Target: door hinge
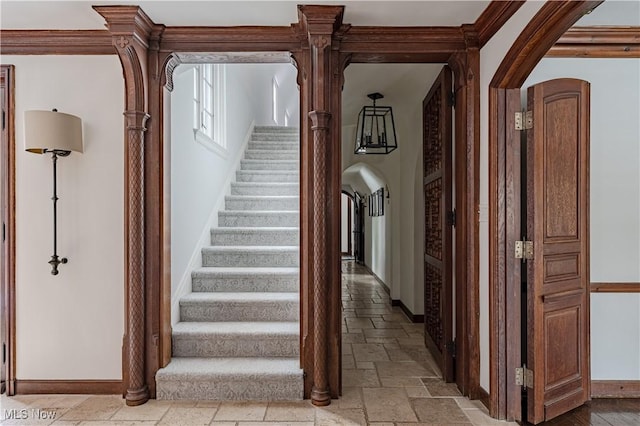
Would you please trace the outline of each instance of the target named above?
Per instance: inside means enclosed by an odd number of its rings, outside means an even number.
[[[456,341],[454,340],[451,341],[445,344],[445,348],[447,352],[451,357],[455,358],[456,356]]]
[[[515,385],[533,389],[534,384],[533,381],[534,376],[533,371],[526,368],[526,365],[523,365],[523,367],[517,368],[515,370]]]
[[[515,241],[515,252],[514,254],[516,259],[522,259],[523,261],[530,260],[534,258],[534,245],[533,241],[527,241],[525,236],[522,241]]]
[[[456,95],[454,91],[453,91],[451,92],[450,93],[450,97],[449,99],[451,107],[455,108],[456,104]]]
[[[6,126],[6,119],[5,112],[6,111],[2,110],[2,130],[4,130]]]
[[[2,228],[2,240],[3,242],[6,241],[6,225],[3,221]]]
[[[3,343],[2,352],[2,363],[5,364],[6,362],[6,343]]]
[[[518,131],[524,130],[533,129],[533,115],[532,111],[523,111],[521,112],[515,112],[515,130],[520,130]]]
[[[456,209],[451,210],[453,211],[448,211],[446,215],[446,223],[449,227],[450,226],[456,227]]]

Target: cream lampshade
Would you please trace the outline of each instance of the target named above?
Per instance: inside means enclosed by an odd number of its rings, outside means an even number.
[[[83,153],[82,123],[79,117],[69,114],[58,112],[56,110],[50,111],[33,110],[25,112],[24,120],[25,126],[25,149],[30,152],[40,154],[53,151],[74,151]]]

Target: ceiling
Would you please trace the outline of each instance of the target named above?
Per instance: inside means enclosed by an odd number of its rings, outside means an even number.
[[[172,26],[217,26],[268,25],[285,26],[298,21],[296,4],[338,4],[345,5],[344,22],[356,25],[419,26],[456,26],[466,23],[473,23],[490,1],[441,1],[429,0],[395,1],[358,0],[344,1],[315,1],[291,0],[269,1],[265,0],[249,1],[145,1],[107,0],[85,1],[33,1],[1,0],[0,5],[0,27],[6,29],[104,29],[104,20],[91,9],[91,5],[140,5],[154,22]]]

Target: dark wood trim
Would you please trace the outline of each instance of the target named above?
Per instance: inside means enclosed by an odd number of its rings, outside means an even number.
[[[640,58],[640,27],[604,26],[596,26],[592,27],[571,27],[550,49],[545,56],[549,57],[568,57],[591,58]]]
[[[514,352],[520,345],[520,335],[515,342],[508,334],[508,324],[519,320],[519,293],[511,291],[517,284],[506,270],[509,257],[508,235],[515,235],[517,229],[509,226],[508,218],[514,211],[508,196],[509,186],[506,166],[507,158],[506,146],[507,132],[504,127],[508,112],[506,89],[519,89],[536,65],[559,38],[586,13],[599,5],[603,1],[558,1],[545,3],[517,38],[496,71],[490,84],[489,93],[489,276],[490,311],[489,325],[490,335],[490,415],[498,419],[521,420],[521,410],[518,393],[509,392],[507,383],[512,379],[515,359]],[[512,398],[518,399],[517,404]]]
[[[424,314],[415,314],[399,299],[391,299],[391,305],[400,307],[404,313],[412,323],[424,323],[425,318]]]
[[[6,64],[0,66],[0,83],[5,91],[5,97],[1,102],[6,109],[4,118],[5,126],[2,130],[4,146],[0,148],[3,175],[1,191],[3,199],[2,204],[4,210],[3,215],[6,226],[6,238],[3,249],[2,270],[4,287],[2,296],[4,305],[4,317],[0,319],[6,335],[7,345],[6,374],[6,394],[10,396],[16,393],[15,381],[16,373],[16,291],[15,287],[16,269],[16,158],[15,127],[15,66]]]
[[[453,55],[448,61],[454,73],[455,111],[455,179],[456,185],[455,206],[461,220],[456,224],[456,259],[461,260],[455,264],[456,288],[456,336],[464,336],[456,341],[456,382],[462,393],[472,399],[477,399],[480,373],[479,332],[479,225],[478,217],[479,203],[480,92],[480,62],[478,34],[472,25],[463,25],[462,29],[465,39],[466,49]]]
[[[524,3],[523,1],[499,1],[493,0],[485,9],[477,19],[473,25],[478,33],[478,37],[481,48],[491,39]]]
[[[145,253],[148,259],[155,260],[146,262],[145,273],[147,284],[145,290],[145,322],[147,326],[145,336],[145,371],[146,381],[149,385],[150,397],[154,398],[156,394],[155,376],[158,369],[164,367],[171,361],[171,233],[170,224],[171,220],[170,163],[171,143],[165,143],[163,121],[165,117],[164,104],[165,86],[170,75],[169,66],[171,55],[159,52],[159,45],[164,29],[163,25],[155,25],[150,34],[147,62],[148,66],[148,110],[150,117],[147,123],[144,146],[145,152],[145,198],[144,202],[145,216]]]
[[[16,380],[16,389],[18,394],[122,394],[123,384],[122,380]]]
[[[342,53],[351,55],[350,62],[355,63],[446,63],[451,54],[457,51],[462,51],[466,48],[464,38],[459,27],[379,27],[355,26],[348,29],[342,40],[340,49]]]
[[[591,398],[640,398],[640,380],[591,380]]]
[[[478,400],[488,409],[490,405],[490,396],[489,394],[484,388],[480,387],[479,390],[479,395]]]
[[[590,289],[590,293],[640,293],[640,282],[591,282]]]
[[[110,33],[105,30],[0,30],[0,37],[3,55],[51,55],[55,54],[64,55],[95,55],[116,54]]]
[[[169,53],[180,52],[201,53],[218,52],[287,52],[294,51],[300,48],[300,44],[304,39],[300,38],[295,26],[237,26],[233,27],[167,27],[164,32],[160,44],[160,51]]]
[[[604,0],[586,1],[569,1],[565,0],[545,3],[515,41],[498,68],[491,82],[489,87],[504,88],[520,88],[528,76],[542,58],[562,35],[576,22],[584,15],[598,6]]]

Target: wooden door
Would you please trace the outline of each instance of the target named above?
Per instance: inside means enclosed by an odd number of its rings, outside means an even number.
[[[452,223],[446,223],[452,208],[452,109],[451,103],[452,81],[450,68],[445,65],[423,102],[423,176],[425,211],[425,244],[424,267],[425,295],[425,342],[439,365],[446,382],[454,381],[454,356],[452,314],[453,309],[452,290]]]
[[[589,311],[589,117],[590,106],[588,82],[572,79],[558,79],[538,84],[528,89],[528,110],[533,112],[533,128],[527,133],[527,237],[534,243],[533,257],[527,264],[527,366],[533,373],[533,385],[527,392],[529,422],[536,424],[555,417],[581,405],[590,398]]]

